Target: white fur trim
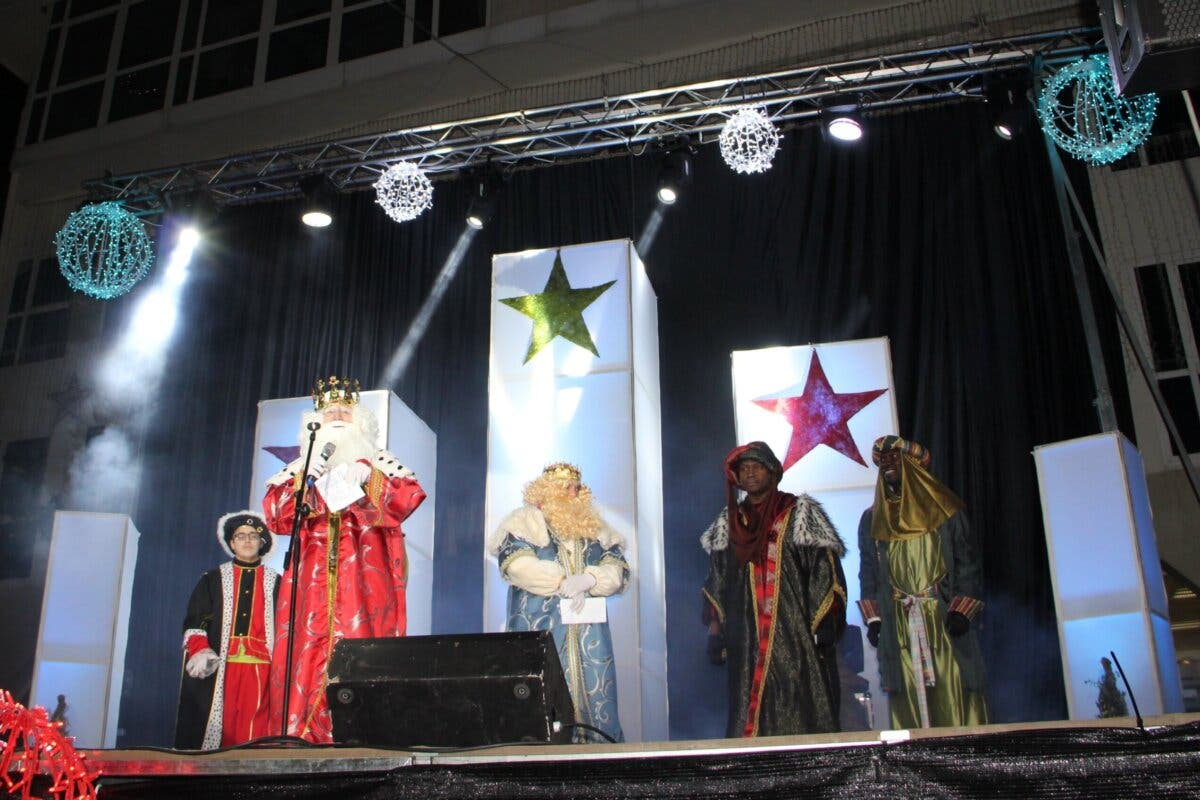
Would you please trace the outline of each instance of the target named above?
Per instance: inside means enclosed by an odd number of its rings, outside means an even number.
[[[801,494],[798,498],[792,525],[792,540],[797,546],[822,547],[832,549],[839,558],[844,557],[846,550],[844,543],[823,507],[817,500],[806,494]]]
[[[507,535],[511,534],[516,538],[530,543],[537,547],[544,547],[549,544],[551,535],[543,512],[538,508],[525,505],[511,512],[485,541],[486,550],[493,555],[497,555]],[[595,538],[606,550],[615,546],[624,547],[625,542],[622,536],[608,525],[601,523],[601,528]]]
[[[797,497],[797,503],[790,521],[792,543],[797,546],[808,547],[826,547],[832,549],[840,558],[845,556],[845,545],[821,504],[809,495],[802,494]],[[729,526],[727,516],[727,510],[723,509],[702,535],[700,541],[704,551],[711,553],[725,550],[729,543]]]
[[[716,518],[704,532],[700,538],[701,547],[708,553],[718,552],[727,549],[729,537],[727,510],[723,509]]]
[[[298,467],[294,468],[289,464],[279,471],[270,477],[267,481],[267,486],[272,486],[293,483],[299,471]]]
[[[596,538],[605,549],[609,549],[615,546],[620,546],[623,550],[625,543],[624,538],[617,532],[602,521],[601,528]]]
[[[210,711],[201,745],[201,750],[214,750],[220,746],[223,723],[223,708],[225,669],[232,624],[234,594],[233,583],[233,562],[226,562],[219,566],[222,590],[222,611],[220,649],[220,658],[214,684]]]
[[[543,513],[537,508],[530,506],[522,506],[509,514],[485,541],[486,551],[496,556],[507,535],[511,534],[516,538],[530,543],[537,547],[546,547],[550,541],[549,531]]]
[[[186,654],[188,641],[194,636],[200,635],[206,642],[207,647],[207,633],[205,630],[198,628],[184,630],[182,646]]]
[[[381,472],[389,479],[407,478],[415,480],[415,472],[401,464],[395,455],[385,450],[378,450],[373,458],[372,467]]]
[[[223,723],[223,707],[225,674],[235,601],[233,583],[234,563],[226,562],[219,566],[222,589],[222,608],[220,658],[213,691],[212,705],[201,746],[201,750],[213,750],[220,746]],[[263,566],[264,623],[268,653],[273,653],[275,633],[273,591],[279,576],[276,570]]]
[[[239,511],[227,513],[218,519],[216,529],[216,536],[219,544],[224,552],[231,558],[236,558],[235,554],[224,539],[224,525],[230,518],[245,516],[252,516],[259,520],[262,524],[271,541],[271,551],[279,545],[276,535],[267,527],[265,519],[262,513],[246,509]]]

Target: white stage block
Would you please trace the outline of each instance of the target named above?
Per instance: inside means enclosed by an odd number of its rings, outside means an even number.
[[[539,475],[546,464],[561,460],[578,464],[605,520],[625,538],[632,579],[624,594],[609,599],[608,608],[616,662],[620,722],[628,741],[656,741],[668,739],[661,471],[662,467],[656,299],[638,255],[628,239],[599,243],[494,256],[493,264],[492,326],[489,385],[488,476],[484,534],[491,533],[508,513],[521,504],[523,485]],[[558,253],[571,288],[579,289],[615,282],[581,312],[598,354],[558,336],[528,360],[533,320],[498,300],[544,292]],[[500,578],[495,558],[485,557],[484,631],[502,631],[506,622],[507,584]]]
[[[1097,718],[1097,680],[1103,671],[1099,660],[1114,651],[1126,673],[1142,715],[1183,712],[1182,696],[1142,462],[1137,449],[1119,433],[1107,433],[1038,447],[1034,449],[1058,622],[1069,719]]]
[[[827,444],[816,444],[786,469],[779,488],[794,493],[808,493],[821,502],[848,548],[843,563],[850,606],[847,611],[847,624],[858,625],[864,663],[861,675],[870,682],[872,713],[876,729],[889,726],[887,694],[881,690],[875,649],[866,642],[864,626],[856,605],[861,596],[859,581],[858,523],[863,512],[873,504],[877,469],[871,462],[871,444],[880,436],[899,433],[888,339],[875,339],[736,352],[731,353],[737,444],[764,440],[784,463],[794,436],[811,443],[807,431],[796,431],[785,416],[763,408],[756,400],[807,398],[815,401],[829,389],[835,402],[820,402],[803,417],[813,423],[830,423],[842,417],[848,437],[829,438],[856,452],[865,464]],[[812,370],[817,362],[826,379],[823,384]],[[839,416],[828,412],[840,403],[846,407]],[[838,402],[837,395],[853,396]]]
[[[49,555],[30,703],[54,711],[58,695],[66,695],[68,727],[77,747],[116,748],[130,605],[139,535],[127,515],[101,513],[56,511]]]
[[[434,538],[434,516],[436,500],[436,436],[428,426],[392,392],[385,390],[361,391],[359,403],[378,417],[380,438],[377,446],[392,453],[415,474],[427,496],[425,502],[402,524],[409,563],[409,579],[406,593],[408,613],[407,632],[411,635],[427,635],[431,633]],[[311,396],[260,401],[248,508],[261,511],[267,480],[298,454],[302,414],[313,409]],[[276,549],[263,560],[280,572],[289,537],[282,536]],[[282,457],[280,447],[294,449]]]

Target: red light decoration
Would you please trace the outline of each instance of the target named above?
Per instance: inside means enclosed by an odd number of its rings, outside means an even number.
[[[30,710],[14,700],[8,691],[0,690],[0,778],[11,795],[18,795],[23,800],[34,800],[39,797],[33,794],[33,782],[41,774],[50,779],[50,796],[59,800],[96,800],[94,781],[96,775],[88,770],[84,756],[75,750],[72,738],[63,736],[60,722],[51,720],[43,707],[36,707]]]

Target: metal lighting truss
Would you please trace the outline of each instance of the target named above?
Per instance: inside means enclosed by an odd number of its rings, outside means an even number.
[[[220,205],[240,204],[299,194],[298,179],[314,172],[326,173],[338,188],[349,189],[373,183],[388,166],[400,160],[412,160],[433,178],[487,163],[508,169],[541,166],[629,151],[660,141],[685,137],[698,145],[714,140],[729,116],[741,108],[760,107],[781,127],[819,115],[823,103],[846,103],[864,111],[982,96],[988,76],[1030,68],[1030,64],[1058,65],[1095,51],[1100,34],[1095,28],[1056,31],[780,71],[646,91],[334,140],[298,144],[218,159],[93,179],[83,184],[96,199],[119,200],[135,213],[154,215],[164,210],[163,197],[174,190],[209,189]]]

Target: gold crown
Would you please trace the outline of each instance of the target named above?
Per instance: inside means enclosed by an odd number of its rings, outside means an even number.
[[[312,394],[314,409],[319,411],[330,405],[339,405],[352,406],[358,404],[360,386],[359,381],[346,378],[341,379],[336,375],[332,375],[327,379],[317,379]]]
[[[579,468],[575,465],[564,462],[557,462],[546,466],[543,470],[543,475],[548,475],[555,479],[568,481],[581,482],[581,473]]]

